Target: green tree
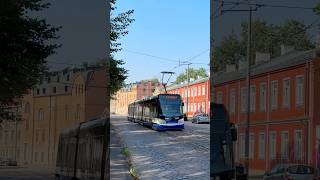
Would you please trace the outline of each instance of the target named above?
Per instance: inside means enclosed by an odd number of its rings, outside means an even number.
[[[57,38],[56,33],[59,28],[54,27],[47,23],[46,23],[45,19],[41,19],[30,16],[31,12],[41,11],[49,7],[49,3],[44,3],[40,0],[16,1],[18,0],[6,0],[0,2],[0,76],[0,121],[16,118],[7,107],[17,105],[17,100],[37,83],[46,70],[46,63],[45,59],[50,55],[54,53],[58,45],[50,43],[49,40]]]
[[[257,20],[252,23],[252,59],[256,58],[255,57],[255,52],[261,52],[270,53],[272,57],[278,57],[281,53],[281,45],[291,46],[298,50],[307,50],[311,49],[315,47],[311,40],[311,39],[307,32],[306,33],[307,26],[301,22],[293,19],[287,19],[284,23],[279,25],[269,24],[263,20]],[[221,44],[214,48],[213,64],[216,71],[223,70],[226,64],[237,64],[238,61],[242,59],[246,59],[247,49],[248,26],[247,22],[241,23],[241,31],[239,37],[233,33],[222,40]]]
[[[121,51],[121,44],[119,41],[120,38],[128,34],[128,30],[127,29],[129,26],[134,20],[132,17],[134,10],[129,10],[125,12],[114,15],[113,13],[116,8],[115,3],[116,5],[116,0],[112,0],[110,1],[111,7],[111,26],[110,39],[111,43],[110,64],[110,75],[111,95],[118,91],[121,87],[123,87],[125,79],[127,78],[127,74],[128,72],[122,65],[126,64],[125,63],[124,61],[120,59],[116,59],[114,55],[118,52]]]
[[[189,68],[188,73],[189,76],[189,80],[192,79],[196,80],[200,78],[208,77],[208,74],[207,74],[205,69],[203,68],[196,69],[192,68]],[[187,72],[182,72],[184,73],[179,74],[176,79],[175,82],[175,84],[180,84],[182,82],[186,82],[187,80]]]

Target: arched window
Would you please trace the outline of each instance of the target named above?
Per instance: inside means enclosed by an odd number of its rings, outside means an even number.
[[[30,113],[30,104],[31,103],[27,102],[25,104],[24,112],[26,113]]]

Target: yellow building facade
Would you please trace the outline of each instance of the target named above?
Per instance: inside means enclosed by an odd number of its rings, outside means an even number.
[[[33,166],[43,165],[50,166],[55,166],[60,132],[66,128],[72,127],[84,121],[88,121],[93,118],[101,116],[106,108],[107,97],[106,90],[106,69],[101,67],[87,70],[70,70],[66,72],[59,72],[49,76],[46,80],[37,86],[21,99],[21,106],[19,111],[22,117],[20,121],[16,122],[5,122],[0,125],[0,158],[5,159],[13,159],[17,161],[18,165]]]

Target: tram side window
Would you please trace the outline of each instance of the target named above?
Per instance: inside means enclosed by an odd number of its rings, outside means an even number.
[[[150,117],[150,107],[149,106],[151,105],[147,104],[144,106],[143,116],[146,117]]]
[[[158,115],[157,108],[156,104],[152,104],[150,110],[150,115],[152,118],[156,118]]]

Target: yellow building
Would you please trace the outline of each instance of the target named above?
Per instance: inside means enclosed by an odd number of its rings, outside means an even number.
[[[136,100],[141,99],[148,96],[152,96],[155,90],[159,85],[159,83],[155,81],[151,81],[145,80],[147,81],[143,81],[135,83],[128,84],[126,85],[116,93],[111,101],[111,105],[110,110],[111,108],[111,113],[116,114],[122,115],[126,115],[128,111],[128,105]]]
[[[56,156],[60,132],[66,128],[74,126],[80,122],[87,121],[91,119],[102,115],[106,107],[107,98],[106,89],[106,69],[103,67],[96,67],[83,70],[84,69],[74,70],[67,70],[63,72],[59,72],[51,73],[42,83],[37,86],[21,99],[21,105],[20,112],[22,117],[21,121],[15,122],[4,122],[0,127],[0,158],[8,159],[15,159],[19,165],[44,165],[55,166]]]

